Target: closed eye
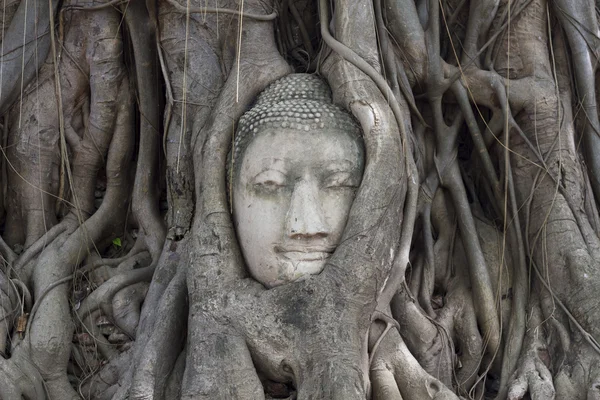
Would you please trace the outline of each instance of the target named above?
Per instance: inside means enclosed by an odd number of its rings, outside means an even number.
[[[276,170],[268,170],[262,172],[255,176],[252,182],[254,186],[264,187],[267,188],[271,187],[272,188],[284,186],[287,184],[287,176],[281,172]]]
[[[357,188],[359,184],[358,180],[356,178],[353,173],[347,172],[335,172],[326,178],[324,182],[324,188]]]

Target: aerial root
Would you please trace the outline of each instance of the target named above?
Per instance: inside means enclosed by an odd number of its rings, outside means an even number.
[[[4,400],[25,398],[27,400],[41,400],[46,399],[43,379],[37,369],[28,358],[24,357],[19,354],[16,354],[8,360],[0,359],[0,398]]]
[[[151,279],[155,268],[151,266],[146,268],[135,269],[118,275],[108,280],[101,285],[82,301],[79,307],[76,311],[77,316],[83,327],[84,332],[88,334],[94,339],[95,343],[103,357],[109,361],[117,357],[119,353],[112,343],[105,339],[97,327],[97,318],[103,315],[117,327],[127,334],[131,340],[134,336],[131,333],[131,325],[137,325],[137,320],[132,323],[130,323],[128,318],[124,329],[119,326],[119,322],[123,322],[123,318],[114,318],[113,303],[115,295],[124,289],[142,282],[146,285]],[[129,309],[127,305],[123,309]],[[127,318],[132,317],[124,315]],[[135,313],[131,315],[135,317]]]
[[[159,316],[155,324],[152,335],[147,342],[142,356],[135,372],[131,392],[132,399],[142,398],[150,393],[155,397],[162,396],[167,379],[177,362],[177,358],[183,347],[184,337],[181,333],[185,331],[188,313],[186,276],[185,269],[181,268],[169,285],[158,305],[157,315]]]
[[[11,330],[14,323],[14,317],[19,308],[17,302],[17,298],[15,288],[2,270],[0,270],[0,356],[6,358],[7,340],[8,335]]]
[[[373,400],[403,400],[402,396],[399,391],[398,386],[390,367],[380,360],[378,362],[371,366],[371,376],[373,395]]]
[[[542,314],[538,296],[534,294],[530,299],[529,304],[530,306],[527,330],[522,352],[517,363],[518,367],[507,384],[508,388],[502,387],[496,399],[520,400],[524,398],[528,392],[532,400],[551,400],[555,398],[555,388],[552,375],[549,369],[549,365],[550,360],[545,331],[543,327]]]
[[[140,282],[121,289],[115,294],[112,301],[112,310],[114,318],[114,324],[122,331],[126,333],[129,337],[134,338],[136,329],[140,318],[140,309],[148,290],[149,284],[148,282]]]
[[[65,221],[54,226],[50,229],[41,237],[23,252],[17,259],[14,264],[14,269],[15,273],[23,282],[27,283],[32,273],[31,269],[35,266],[36,263],[35,258],[51,243],[67,230],[72,227],[70,222]]]
[[[134,371],[136,371],[141,360],[146,354],[146,345],[151,338],[154,332],[154,327],[160,317],[159,312],[161,302],[164,295],[172,281],[176,275],[180,265],[187,267],[189,254],[188,239],[189,236],[180,241],[173,241],[167,238],[163,246],[162,252],[155,270],[154,275],[161,279],[153,279],[149,287],[143,303],[138,324],[132,357],[129,367],[119,376],[119,387],[113,399],[125,399],[129,394],[129,389],[132,384]]]
[[[141,282],[150,282],[154,271],[153,265],[145,268],[135,269],[116,276],[108,280],[95,290],[86,298],[82,302],[80,307],[76,312],[83,321],[96,310],[101,309],[110,319],[114,319],[112,307],[113,299],[116,293],[129,286]]]
[[[522,356],[520,361],[520,365],[514,375],[513,380],[509,385],[508,394],[507,396],[508,400],[519,400],[524,399],[526,394],[529,393],[532,400],[551,400],[555,398],[555,391],[552,376],[549,370],[545,364],[540,358],[538,352],[546,350],[538,349],[533,349]]]
[[[117,384],[120,376],[129,368],[131,361],[132,349],[120,354],[105,365],[94,374],[83,380],[78,391],[81,396],[87,399],[92,398],[98,400],[107,400],[111,399],[117,389]]]
[[[375,368],[375,377],[381,381],[373,383],[373,388],[381,388],[384,390],[390,391],[389,387],[391,383],[390,377],[388,373],[381,369],[384,368],[393,374],[393,378],[395,381],[402,397],[398,397],[394,390],[390,392],[396,395],[395,399],[435,399],[458,400],[458,397],[447,387],[440,381],[425,371],[406,346],[399,334],[396,330],[391,330],[384,338],[373,360],[373,368]],[[388,400],[388,398],[382,397],[381,400]]]

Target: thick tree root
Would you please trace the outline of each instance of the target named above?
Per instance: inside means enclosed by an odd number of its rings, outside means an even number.
[[[532,400],[551,400],[555,398],[555,392],[552,375],[548,368],[542,360],[538,352],[545,352],[548,350],[542,349],[535,349],[534,352],[528,352],[521,356],[517,370],[513,379],[509,386],[507,397],[508,400],[519,400],[524,399],[527,392]]]
[[[373,388],[382,388],[384,394],[397,392],[390,388],[393,379],[402,397],[375,397],[374,400],[418,399],[455,400],[460,399],[442,383],[424,370],[408,349],[397,331],[392,330],[384,338],[374,357],[371,369],[372,379],[380,379],[380,382],[373,382]]]
[[[34,364],[22,352],[15,355],[8,360],[0,359],[0,396],[1,400],[20,399],[24,396],[26,400],[41,400],[46,399],[46,395],[45,382]],[[67,396],[65,399],[76,398]]]

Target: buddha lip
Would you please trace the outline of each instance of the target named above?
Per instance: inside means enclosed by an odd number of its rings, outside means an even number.
[[[275,251],[280,255],[288,259],[296,261],[312,261],[325,260],[329,258],[332,254],[336,247],[326,246],[305,247],[295,246],[286,247],[280,246],[276,246]]]
[[[274,250],[278,253],[296,252],[301,253],[333,253],[336,247],[334,246],[303,246],[293,245],[287,246],[277,245]]]
[[[332,253],[326,252],[303,252],[290,251],[286,252],[279,253],[284,257],[290,260],[295,261],[319,261],[328,259]]]

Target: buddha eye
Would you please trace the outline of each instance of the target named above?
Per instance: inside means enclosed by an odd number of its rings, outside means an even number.
[[[324,182],[324,187],[333,189],[334,188],[345,188],[356,189],[359,184],[354,177],[350,172],[335,172],[326,178]]]
[[[267,187],[274,187],[283,186],[283,184],[273,180],[268,180],[264,181],[255,183],[255,185]]]
[[[275,190],[276,189],[286,186],[287,180],[286,175],[278,171],[274,170],[268,170],[260,173],[254,178],[253,182],[253,186],[258,188]]]

